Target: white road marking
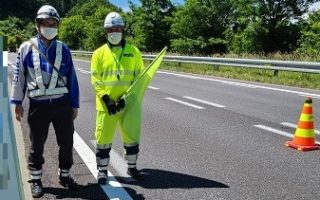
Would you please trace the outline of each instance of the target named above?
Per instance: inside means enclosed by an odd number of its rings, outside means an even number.
[[[320,94],[318,94],[303,92],[297,91],[284,89],[276,88],[265,86],[258,85],[252,84],[240,83],[232,81],[222,80],[220,80],[212,78],[200,77],[189,75],[184,75],[168,72],[157,72],[160,73],[167,74],[176,76],[189,78],[194,79],[204,80],[216,82],[220,82],[221,83],[235,85],[242,86],[250,88],[256,88],[270,90],[283,92],[290,93],[294,94],[307,96],[311,96],[315,98],[320,98]]]
[[[297,128],[297,125],[289,122],[282,122],[279,124],[292,128]],[[317,135],[320,135],[320,131],[315,129],[316,130],[314,130]]]
[[[307,95],[303,94],[299,94],[299,96],[308,97],[317,98],[315,99],[320,99],[320,97],[318,96]]]
[[[84,70],[80,68],[77,68],[79,72],[86,74],[91,74],[91,72],[89,71]]]
[[[203,100],[195,98],[188,96],[183,96],[184,98],[199,102],[205,104],[220,108],[222,108],[226,107],[226,106],[218,104]]]
[[[74,135],[74,148],[95,178],[97,177],[98,171],[96,165],[96,159],[95,155],[89,147],[83,140],[75,130]],[[127,193],[120,183],[118,182],[117,181],[110,171],[108,171],[109,177],[109,184],[103,185],[99,185],[110,199],[117,199],[117,198],[125,200],[132,200],[131,196]]]
[[[246,87],[251,88],[256,88],[270,90],[276,91],[289,93],[296,94],[302,96],[310,96],[314,98],[320,98],[320,94],[318,94],[303,92],[291,90],[276,88],[265,86],[237,82],[234,81],[222,80],[217,79],[198,76],[182,74],[175,73],[171,72],[163,71],[158,71],[157,73],[163,74],[167,74],[185,78],[192,79],[205,80],[209,81],[218,82],[231,85]],[[75,59],[75,60],[79,61],[90,62],[90,61]]]
[[[255,125],[253,126],[267,131],[281,135],[286,137],[293,138],[294,136],[294,135],[280,130],[272,128],[267,126],[261,125]],[[316,141],[316,144],[320,144],[320,142],[318,141]]]
[[[158,73],[174,75],[180,77],[188,78],[191,79],[198,79],[200,78],[190,75],[178,74],[169,72],[161,71],[156,72]]]
[[[151,86],[148,86],[149,89],[158,90],[159,88]]]
[[[166,97],[165,99],[176,102],[182,104],[192,107],[198,109],[203,109],[205,108],[194,104],[193,104],[186,102],[176,99],[170,97]]]

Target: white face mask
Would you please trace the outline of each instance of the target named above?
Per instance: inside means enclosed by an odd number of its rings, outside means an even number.
[[[43,37],[49,40],[51,40],[57,36],[58,29],[56,28],[44,27],[40,27],[40,32]]]
[[[111,44],[116,45],[117,45],[121,42],[122,38],[122,33],[120,32],[111,32],[113,33],[108,33],[107,36],[108,36],[108,40]]]

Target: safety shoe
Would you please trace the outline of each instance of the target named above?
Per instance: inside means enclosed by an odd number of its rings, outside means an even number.
[[[79,184],[74,181],[73,178],[69,177],[71,176],[65,177],[60,176],[59,178],[59,182],[62,186],[67,188],[71,190],[75,190],[79,188],[80,187]]]
[[[108,174],[107,170],[99,170],[98,173],[97,177],[98,183],[99,184],[105,185],[108,181]]]
[[[143,173],[142,173],[138,170],[136,169],[138,168],[128,168],[127,173],[128,175],[137,180],[141,180],[140,181],[144,179],[144,177]]]
[[[43,191],[41,179],[37,180],[39,179],[35,180],[30,180],[27,182],[31,183],[31,189],[32,197],[37,198],[39,198],[43,196]]]

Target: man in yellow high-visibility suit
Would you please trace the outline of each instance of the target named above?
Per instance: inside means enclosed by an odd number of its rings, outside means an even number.
[[[115,131],[119,122],[121,135],[125,150],[125,158],[128,164],[128,169],[127,174],[137,180],[143,180],[143,175],[136,167],[139,149],[141,116],[141,104],[136,104],[134,116],[130,119],[131,125],[123,124],[126,113],[126,103],[124,98],[121,98],[126,92],[143,70],[144,66],[140,51],[134,46],[124,40],[124,22],[121,16],[115,12],[111,12],[105,17],[104,27],[106,31],[108,42],[93,52],[91,63],[91,81],[95,89],[96,95],[96,129],[95,133],[96,139],[96,156],[98,172],[98,184],[106,184],[108,180],[107,167],[109,163],[109,156]]]

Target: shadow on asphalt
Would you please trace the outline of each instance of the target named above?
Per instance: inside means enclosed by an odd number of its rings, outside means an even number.
[[[80,187],[79,189],[75,190],[71,190],[63,188],[48,187],[44,187],[43,190],[44,190],[44,194],[50,194],[54,195],[56,199],[75,198],[91,200],[107,200],[110,198],[107,198],[105,194],[102,190],[99,184],[95,183],[87,183],[89,184]]]
[[[155,169],[142,169],[141,171],[144,175],[144,181],[129,181],[122,177],[114,177],[121,183],[133,185],[137,185],[144,188],[153,189],[157,189],[180,188],[184,188],[188,189],[195,188],[229,188],[229,186],[222,183],[216,181],[190,175],[180,173],[161,170]]]

